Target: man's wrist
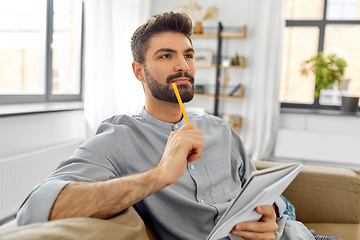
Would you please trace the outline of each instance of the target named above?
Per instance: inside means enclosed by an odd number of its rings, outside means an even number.
[[[158,168],[160,167],[156,167],[152,169],[151,169],[148,171],[146,173],[148,179],[153,182],[153,186],[150,194],[151,194],[160,190],[161,190],[171,184],[167,182],[162,173],[162,169]]]

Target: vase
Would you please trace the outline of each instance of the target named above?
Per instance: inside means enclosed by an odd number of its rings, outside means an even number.
[[[203,29],[202,24],[201,22],[196,22],[194,29],[194,34],[202,34],[203,33]]]
[[[359,97],[344,97],[343,95],[342,100],[341,110],[344,112],[355,112],[359,109],[358,108]]]

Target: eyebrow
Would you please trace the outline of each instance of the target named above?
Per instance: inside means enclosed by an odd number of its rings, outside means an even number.
[[[177,53],[177,51],[173,49],[169,48],[162,48],[158,49],[157,51],[155,51],[153,55],[155,55],[162,52],[168,52]],[[191,52],[195,52],[193,48],[189,47],[191,48],[186,49],[184,52],[186,53]]]

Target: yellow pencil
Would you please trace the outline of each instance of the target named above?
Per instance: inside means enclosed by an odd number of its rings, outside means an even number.
[[[185,111],[181,98],[176,85],[175,83],[172,83],[176,96],[182,112],[184,118],[186,123],[189,122],[188,118]]]

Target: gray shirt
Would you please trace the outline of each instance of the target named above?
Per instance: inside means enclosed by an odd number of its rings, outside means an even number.
[[[202,157],[193,162],[189,163],[183,175],[173,184],[149,196],[135,204],[135,208],[141,216],[157,233],[161,239],[205,239],[235,196],[239,192],[251,173],[256,170],[254,166],[246,156],[242,143],[239,137],[224,120],[211,115],[188,113],[189,120],[196,128],[201,130],[204,138],[204,145]],[[36,186],[19,210],[17,220],[19,225],[47,221],[52,206],[57,196],[64,186],[70,182],[77,181],[87,182],[102,181],[148,170],[157,165],[165,148],[170,133],[178,129],[185,124],[184,119],[175,124],[163,122],[153,117],[143,109],[139,115],[130,116],[124,115],[115,116],[103,122],[99,127],[96,135],[81,145],[72,156],[61,163],[49,177]],[[277,203],[281,214],[284,209],[284,203],[277,199]]]

